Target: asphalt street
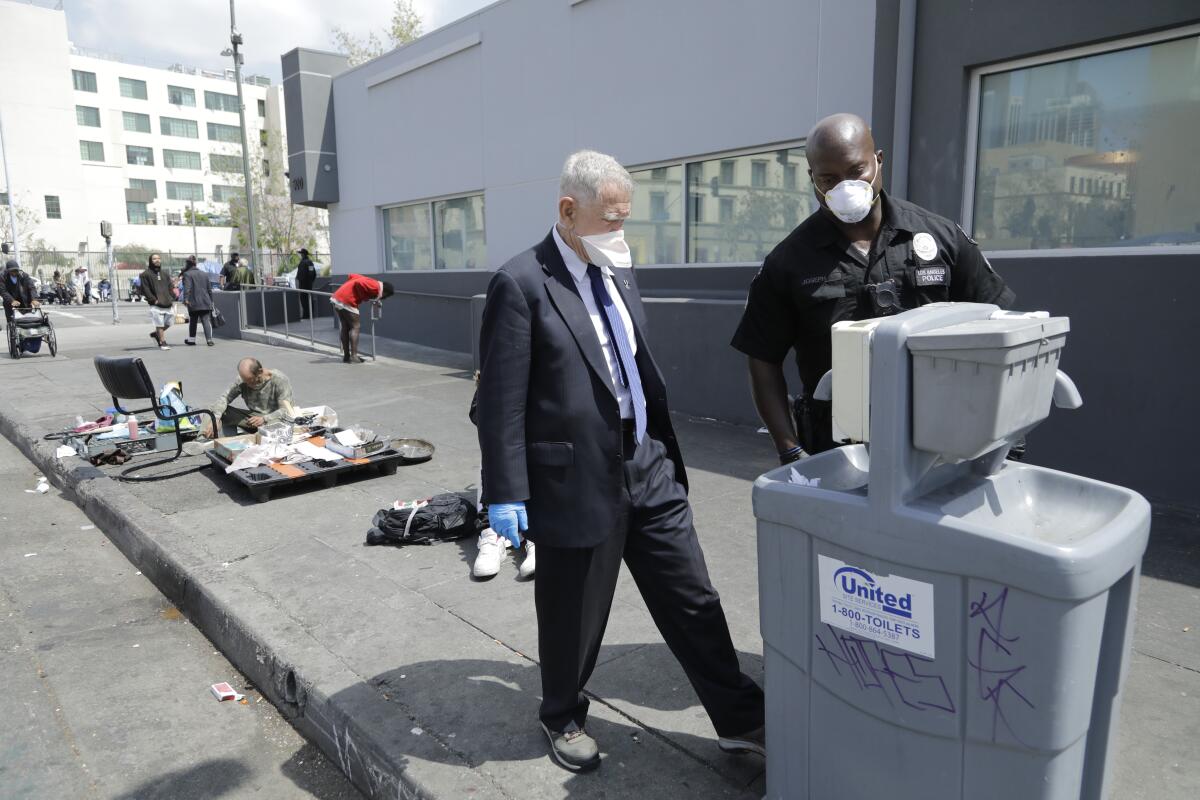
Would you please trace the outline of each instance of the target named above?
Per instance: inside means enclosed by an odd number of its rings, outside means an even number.
[[[38,494],[35,468],[8,441],[0,438],[0,671],[4,685],[0,701],[0,795],[8,800],[57,798],[190,799],[231,797],[347,799],[362,797],[341,772],[295,730],[196,628],[143,577],[76,505],[54,488]],[[217,702],[208,687],[223,680],[245,695],[246,703]]]

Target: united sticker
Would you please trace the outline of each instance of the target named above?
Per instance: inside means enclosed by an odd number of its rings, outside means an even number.
[[[864,568],[823,555],[818,555],[819,588],[822,622],[847,631],[857,636],[930,658],[935,658],[933,585],[896,575],[876,574]]]

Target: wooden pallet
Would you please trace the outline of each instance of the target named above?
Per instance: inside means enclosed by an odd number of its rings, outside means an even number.
[[[314,482],[319,483],[321,488],[333,488],[342,476],[359,474],[370,471],[377,471],[383,475],[393,475],[400,464],[405,462],[405,456],[396,449],[388,448],[361,459],[348,459],[332,462],[309,461],[293,465],[271,464],[236,470],[227,475],[242,484],[257,502],[269,502],[273,491],[282,487],[291,487]],[[210,449],[206,454],[212,463],[223,472],[232,463]],[[324,438],[314,436],[310,441],[318,447],[324,446]]]

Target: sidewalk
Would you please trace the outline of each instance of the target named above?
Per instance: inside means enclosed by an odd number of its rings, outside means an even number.
[[[57,320],[61,355],[0,362],[0,430],[47,468],[119,547],[276,705],[371,797],[635,798],[753,798],[763,793],[761,760],[722,755],[696,697],[656,631],[630,579],[623,575],[591,691],[595,694],[591,728],[607,758],[598,773],[576,777],[550,764],[536,721],[539,685],[531,584],[519,583],[511,560],[491,582],[470,581],[474,541],[403,550],[362,546],[371,515],[394,501],[474,488],[479,463],[474,431],[465,416],[472,389],[469,357],[396,346],[386,351],[427,362],[382,357],[375,363],[346,366],[335,356],[224,339],[215,347],[153,349],[139,311],[122,308],[125,324],[112,328],[105,317]],[[109,405],[90,364],[92,354],[142,355],[155,382],[182,379],[189,403],[204,406],[233,379],[237,358],[250,354],[291,377],[300,403],[332,405],[343,419],[390,435],[424,437],[438,447],[432,462],[320,491],[283,492],[266,504],[256,504],[233,483],[212,470],[151,484],[119,484],[73,458],[55,465],[40,435]],[[1122,719],[1122,743],[1114,797],[1170,799],[1200,796],[1200,770],[1191,751],[1200,731],[1200,526],[1196,519],[1157,517],[1141,589],[1138,629]],[[678,431],[692,484],[696,522],[715,585],[721,592],[744,669],[761,680],[756,551],[749,483],[774,461],[769,442],[748,429],[679,418]]]

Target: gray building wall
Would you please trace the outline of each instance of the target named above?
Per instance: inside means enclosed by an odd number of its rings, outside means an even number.
[[[383,269],[382,206],[482,190],[485,195],[487,261],[492,269],[545,235],[555,217],[558,175],[567,153],[582,147],[600,148],[630,166],[800,140],[819,117],[836,110],[850,110],[871,118],[876,100],[873,88],[876,3],[872,0],[765,0],[735,5],[721,0],[585,0],[506,0],[334,79],[334,104],[339,156],[340,200],[330,206],[334,270],[344,272]],[[882,20],[883,30],[893,30],[895,21]]]
[[[1031,436],[1031,461],[1131,487],[1163,503],[1200,508],[1200,496],[1192,483],[1191,460],[1200,449],[1200,433],[1190,413],[1200,392],[1193,351],[1200,334],[1191,288],[1200,256],[1164,253],[1151,255],[1009,256],[1001,252],[988,254],[994,266],[1016,290],[1021,309],[1045,309],[1072,317],[1063,368],[1075,379],[1085,401],[1082,410],[1056,413]],[[1200,5],[1194,0],[1162,0],[1136,4],[1087,0],[1014,0],[967,4],[956,0],[919,0],[917,14],[908,198],[954,220],[962,217],[970,75],[974,67],[1200,22]]]

